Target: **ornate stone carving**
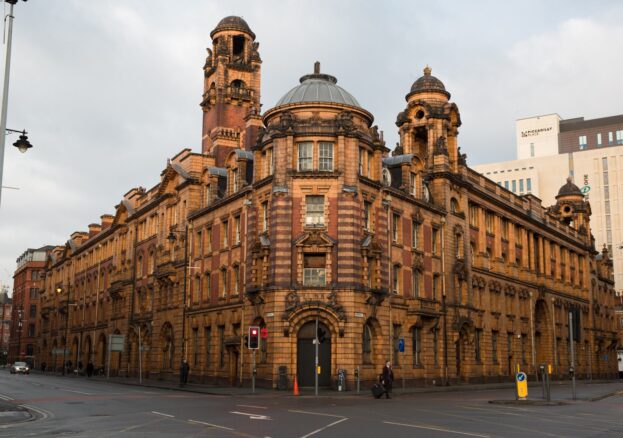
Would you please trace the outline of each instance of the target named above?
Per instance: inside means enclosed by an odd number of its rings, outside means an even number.
[[[213,53],[211,49],[210,48],[206,48],[207,54],[206,61],[203,68],[205,69],[212,66]]]
[[[300,305],[300,298],[297,293],[294,291],[288,294],[285,299],[286,303],[286,311],[291,311],[293,310]]]
[[[276,127],[278,130],[284,132],[292,129],[296,121],[296,117],[289,111],[284,111],[281,115],[280,119]]]
[[[338,131],[352,132],[355,128],[353,120],[353,116],[352,112],[348,111],[343,111],[337,115],[335,121]]]
[[[250,57],[251,61],[260,62],[261,62],[261,58],[259,52],[259,42],[256,42],[252,43],[251,53]]]
[[[440,136],[437,140],[435,146],[434,153],[437,154],[442,154],[447,156],[448,155],[448,151],[446,143],[446,139],[444,136]]]

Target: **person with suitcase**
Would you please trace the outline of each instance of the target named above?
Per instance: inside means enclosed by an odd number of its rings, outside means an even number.
[[[390,395],[394,378],[393,371],[391,366],[391,362],[388,360],[385,365],[382,372],[382,383],[386,397],[387,399],[391,398]]]

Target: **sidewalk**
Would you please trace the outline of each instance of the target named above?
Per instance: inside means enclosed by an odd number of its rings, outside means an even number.
[[[177,382],[160,380],[144,379],[140,384],[137,378],[113,377],[109,378],[97,376],[90,379],[95,381],[104,380],[120,384],[183,391],[213,395],[230,396],[244,396],[253,395],[251,387],[232,387],[214,386],[205,384],[189,383],[181,388]],[[515,402],[515,383],[472,384],[441,386],[414,387],[402,389],[399,384],[394,386],[393,394],[397,396],[422,393],[483,391],[502,389],[507,389],[508,397],[498,402]],[[623,380],[596,380],[591,382],[581,381],[576,382],[576,401],[596,401],[619,393],[623,394]],[[558,402],[572,402],[572,386],[570,381],[551,382],[551,400]],[[319,389],[319,397],[371,397],[370,389],[362,387],[358,394],[353,387],[346,391],[339,391],[323,388]],[[291,389],[284,391],[264,388],[255,388],[255,395],[277,397],[294,397]],[[541,382],[530,382],[528,401],[533,402],[543,401]],[[314,396],[314,390],[310,388],[301,388],[300,396],[305,397]]]

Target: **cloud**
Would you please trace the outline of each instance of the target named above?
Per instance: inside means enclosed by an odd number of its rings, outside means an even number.
[[[623,8],[616,2],[600,2],[600,9],[587,2],[557,1],[544,3],[527,0],[517,5],[491,1],[465,2],[396,1],[376,2],[316,0],[207,2],[203,0],[187,0],[183,6],[166,0],[100,1],[67,0],[60,6],[53,2],[29,2],[16,4],[8,120],[9,128],[27,129],[34,148],[24,156],[14,151],[7,140],[3,185],[20,186],[20,191],[4,190],[0,210],[0,281],[10,282],[16,259],[27,247],[64,243],[73,231],[83,230],[103,213],[109,213],[131,187],[156,185],[167,160],[185,146],[200,151],[202,114],[199,105],[203,84],[202,68],[212,28],[225,16],[242,14],[258,37],[262,59],[262,102],[266,111],[320,60],[324,71],[337,76],[339,83],[372,112],[390,147],[398,138],[394,120],[405,105],[404,97],[427,63],[444,83],[460,109],[463,122],[459,142],[470,163],[513,158],[515,118],[558,111],[564,118],[583,115],[589,118],[620,113],[621,80],[622,27],[618,20]]]

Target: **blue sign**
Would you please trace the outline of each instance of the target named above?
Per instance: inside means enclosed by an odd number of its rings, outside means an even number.
[[[527,377],[525,373],[523,372],[518,372],[516,376],[516,380],[519,382],[521,382],[525,381]]]
[[[398,341],[398,351],[402,353],[404,353],[405,349],[405,345],[404,338],[400,338]]]

